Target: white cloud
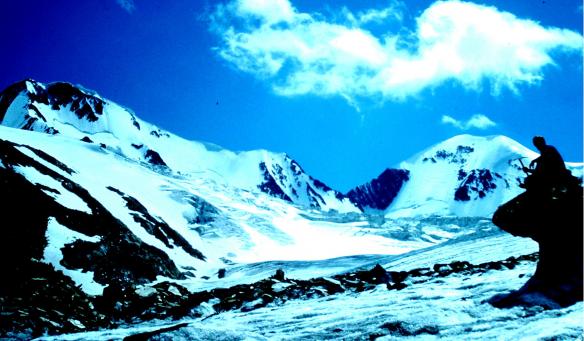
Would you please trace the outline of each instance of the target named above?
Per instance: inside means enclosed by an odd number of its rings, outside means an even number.
[[[484,80],[489,80],[494,95],[507,88],[517,93],[519,85],[533,85],[543,80],[543,67],[554,64],[553,52],[582,52],[582,38],[580,34],[569,30],[542,26],[534,21],[518,18],[512,14],[495,8],[461,1],[440,1],[433,4],[416,18],[416,27],[410,32],[397,32],[379,36],[366,29],[366,23],[401,20],[400,6],[393,2],[384,9],[376,9],[353,14],[346,8],[342,8],[344,21],[328,20],[321,14],[300,12],[287,0],[236,0],[225,6],[219,6],[212,17],[212,27],[223,40],[217,48],[219,55],[237,68],[270,82],[277,93],[284,95],[314,94],[324,96],[341,96],[353,104],[363,97],[394,100],[401,100],[448,81],[453,81],[469,89],[480,89]]]
[[[381,24],[386,21],[400,21],[404,18],[402,12],[404,4],[396,0],[387,1],[386,7],[381,9],[370,9],[356,13],[357,14],[352,13],[348,8],[344,7],[340,10],[347,20],[347,21],[355,26],[360,26],[372,23]]]
[[[135,5],[134,0],[116,0],[116,1],[118,4],[120,6],[126,11],[131,14],[132,13],[133,13],[135,9]]]
[[[477,129],[481,129],[483,130],[492,127],[496,126],[496,123],[486,116],[482,114],[474,114],[467,122],[463,122],[452,117],[447,115],[443,115],[441,121],[444,124],[449,124],[453,126],[462,130],[468,130],[473,128]]]
[[[236,7],[237,13],[240,17],[253,16],[262,19],[267,24],[272,24],[280,22],[291,22],[297,14],[288,0],[236,0]]]

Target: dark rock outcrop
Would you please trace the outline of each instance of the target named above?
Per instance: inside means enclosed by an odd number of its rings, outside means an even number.
[[[282,189],[274,177],[269,170],[265,162],[261,162],[259,165],[260,171],[262,172],[264,179],[262,183],[258,187],[261,191],[274,197],[290,202],[292,202],[292,200]],[[276,173],[279,170],[281,171],[281,169],[276,169]],[[279,175],[284,176],[283,173]]]
[[[401,169],[387,169],[375,179],[368,183],[357,187],[348,192],[346,195],[359,209],[363,210],[369,208],[381,210],[385,210],[390,205],[397,195],[405,182],[409,181],[409,171]]]
[[[494,297],[490,302],[494,305],[500,307],[508,307],[516,305],[539,305],[549,309],[569,306],[583,299],[583,190],[579,183],[578,179],[568,176],[565,183],[542,190],[528,190],[500,207],[493,216],[493,223],[502,229],[516,236],[527,237],[539,242],[540,256],[536,271],[532,278],[520,289],[511,293]]]
[[[466,163],[466,155],[474,152],[474,148],[469,146],[459,145],[455,152],[451,152],[444,150],[439,150],[433,155],[424,157],[423,162],[427,162],[431,161],[432,163],[436,163],[440,161],[445,161],[449,163],[462,164]]]
[[[471,170],[468,174],[463,169],[459,170],[458,178],[461,182],[455,192],[454,199],[457,201],[469,201],[472,199],[480,199],[485,197],[490,192],[494,191],[497,187],[496,178],[502,178],[500,174],[491,171],[487,169],[477,169]]]
[[[139,341],[150,340],[154,337],[161,334],[170,332],[178,330],[189,325],[186,321],[169,327],[162,328],[152,331],[133,334],[124,338],[123,341]]]
[[[400,321],[398,321],[385,323],[379,327],[386,330],[393,336],[403,337],[416,336],[424,334],[436,335],[439,334],[439,329],[435,326],[428,326],[418,327],[414,325]]]
[[[33,336],[110,328],[123,324],[159,319],[211,316],[229,310],[251,311],[270,305],[281,305],[288,301],[322,297],[350,292],[357,293],[384,286],[389,290],[401,290],[411,285],[417,285],[453,274],[468,275],[479,275],[486,272],[512,269],[520,263],[537,261],[538,255],[533,254],[477,265],[462,261],[445,264],[437,264],[432,268],[419,268],[408,271],[389,271],[378,265],[368,270],[359,270],[333,276],[301,280],[290,278],[280,269],[273,276],[253,283],[192,293],[179,284],[167,282],[140,286],[124,282],[113,283],[104,289],[103,295],[95,297],[87,296],[69,279],[45,264],[37,264],[44,269],[21,268],[20,283],[9,281],[0,281],[0,302],[5,309],[0,317],[0,333],[15,338],[27,339]],[[438,334],[439,330],[433,326],[415,326],[394,321],[383,324],[378,335],[413,336],[424,334]],[[167,332],[185,325],[179,324],[166,329],[160,329],[151,334],[147,333],[134,335],[132,339],[142,339]],[[10,294],[5,296],[7,283],[13,285]]]
[[[150,164],[158,166],[162,166],[166,167],[167,165],[163,160],[158,152],[154,151],[155,150],[148,149],[145,153],[145,158]]]
[[[145,207],[135,198],[124,193],[113,187],[107,187],[108,189],[117,194],[126,201],[126,207],[132,212],[131,214],[134,220],[144,228],[144,230],[163,242],[167,247],[172,249],[176,246],[180,247],[187,253],[193,257],[204,261],[206,258],[200,251],[195,249],[177,232],[173,229],[164,221],[162,219],[153,217]]]
[[[36,93],[42,94],[45,90],[33,80],[28,79],[15,83],[11,85],[5,89],[0,93],[0,121],[4,120],[4,115],[6,114],[7,110],[17,96],[22,92],[27,90],[27,84],[31,85]],[[40,95],[35,97],[36,101],[44,104],[48,104],[48,97]]]
[[[343,194],[331,188],[327,185],[321,181],[310,176],[309,178],[317,189],[321,189],[325,192],[333,192],[335,196],[338,200],[342,200],[346,197]]]
[[[48,99],[48,103],[54,110],[58,110],[65,105],[70,105],[70,110],[76,114],[78,118],[87,120],[91,122],[97,121],[102,114],[105,103],[101,98],[83,91],[78,87],[66,82],[55,82],[47,85],[46,92]],[[37,95],[44,95],[44,93],[37,93]]]
[[[274,163],[260,162],[259,166],[263,179],[261,183],[257,186],[261,191],[269,195],[286,201],[303,205],[316,209],[321,209],[325,208],[331,199],[328,194],[332,194],[336,200],[342,201],[346,199],[346,196],[330,187],[324,183],[306,174],[300,165],[294,160],[286,156],[282,163]]]
[[[217,288],[207,291],[188,293],[179,285],[166,282],[155,285],[153,291],[146,297],[134,288],[125,288],[123,295],[116,293],[115,297],[126,297],[116,314],[121,318],[125,316],[137,316],[142,319],[163,318],[169,317],[182,318],[186,316],[197,317],[203,316],[197,308],[205,303],[214,302],[211,307],[215,313],[231,310],[251,311],[272,304],[279,305],[291,300],[306,299],[328,296],[348,292],[361,292],[371,290],[382,284],[389,290],[401,290],[411,285],[415,285],[454,274],[467,275],[476,275],[491,271],[512,269],[520,263],[537,261],[538,257],[537,253],[518,257],[511,257],[505,260],[479,264],[457,261],[447,264],[438,264],[433,268],[419,268],[408,271],[389,271],[378,265],[368,270],[359,270],[328,277],[321,277],[305,280],[287,278],[284,272],[280,269],[271,277],[249,284],[241,284],[227,288]],[[158,295],[163,295],[167,301],[159,300]],[[168,291],[176,293],[171,295]]]
[[[24,108],[18,108],[27,110],[23,115],[23,119],[24,123],[18,127],[25,130],[31,130],[42,131],[46,133],[55,135],[59,133],[56,129],[48,125],[46,118],[42,115],[38,108],[39,104],[50,106],[54,110],[59,110],[66,106],[70,111],[76,115],[78,119],[93,122],[97,121],[103,114],[106,103],[103,99],[87,90],[84,90],[77,86],[64,82],[56,82],[45,85],[30,79],[28,79],[11,85],[0,94],[0,123],[4,118],[7,111],[17,97],[22,94],[28,98],[28,105]]]
[[[152,282],[160,275],[178,279],[186,278],[164,252],[143,242],[86,190],[66,176],[75,172],[65,165],[41,151],[28,146],[0,140],[0,215],[3,220],[0,230],[0,262],[3,272],[3,279],[0,284],[0,299],[2,310],[0,317],[0,335],[29,329],[33,335],[78,331],[104,326],[103,317],[93,310],[92,297],[88,296],[68,277],[48,264],[42,263],[47,245],[47,228],[50,221],[88,237],[98,237],[91,241],[78,239],[61,247],[62,259],[59,264],[68,269],[93,272],[94,280],[100,284],[109,286],[125,286]],[[51,196],[65,190],[70,192],[86,204],[90,212],[80,211],[63,206]],[[63,187],[52,188],[29,181],[17,171],[25,167],[51,178]],[[59,173],[23,153],[22,149],[27,149],[64,172]]]
[[[33,336],[39,336],[45,334],[55,334],[79,332],[86,330],[93,330],[111,326],[108,317],[96,310],[92,302],[92,298],[87,295],[68,277],[61,272],[56,270],[50,265],[35,261],[30,262],[20,262],[16,268],[3,269],[3,279],[0,283],[0,339],[22,340],[29,340]]]

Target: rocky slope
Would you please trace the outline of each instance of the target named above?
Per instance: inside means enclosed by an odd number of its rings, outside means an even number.
[[[298,163],[285,154],[260,150],[236,153],[207,144],[185,140],[138,118],[132,111],[102,97],[92,91],[64,82],[45,84],[32,80],[25,80],[9,87],[0,94],[0,124],[9,127],[75,138],[100,147],[127,158],[159,167],[166,167],[170,172],[203,174],[230,185],[249,190],[259,190],[276,197],[301,206],[326,210],[331,209],[342,211],[357,211],[357,209],[347,198],[305,173]]]
[[[405,182],[409,181],[409,171],[401,169],[387,169],[379,175],[379,176],[368,183],[359,186],[349,191],[347,195],[353,203],[354,203],[362,210],[372,209],[381,210],[385,210],[393,201],[401,189]]]

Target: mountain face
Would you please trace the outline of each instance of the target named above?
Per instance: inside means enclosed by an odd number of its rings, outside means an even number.
[[[382,278],[393,292],[415,285],[403,276],[431,282],[435,276],[419,269],[429,259],[422,254],[407,271],[386,271],[373,265],[416,250],[434,247],[459,237],[472,250],[475,237],[489,245],[497,257],[476,260],[478,264],[510,257],[517,246],[536,252],[535,244],[507,237],[499,244],[500,231],[487,218],[497,206],[520,191],[515,183],[523,176],[515,157],[535,158],[536,153],[503,136],[484,137],[458,136],[431,147],[345,195],[312,178],[289,156],[262,150],[235,153],[211,145],[183,139],[138,118],[134,113],[86,89],[66,83],[44,84],[30,80],[14,84],[0,94],[0,233],[0,251],[4,280],[0,282],[0,336],[12,331],[15,338],[110,328],[137,321],[203,316],[235,309],[240,313],[288,300],[370,290],[374,295],[382,295],[375,287]],[[280,271],[270,277],[279,268],[307,281],[288,280]],[[438,264],[444,252],[428,252]],[[581,165],[572,164],[573,174],[581,176]],[[366,265],[372,272],[353,271]],[[465,269],[488,270],[488,265]],[[377,214],[360,213],[374,208]],[[458,254],[447,261],[463,259]],[[390,267],[411,264],[406,261]]]
[[[307,174],[297,162],[285,154],[259,150],[235,153],[216,146],[183,139],[140,119],[132,111],[103,98],[94,92],[68,83],[60,82],[46,84],[27,79],[9,87],[0,94],[0,125],[9,127],[80,140],[95,149],[137,162],[158,171],[174,175],[209,179],[219,184],[249,191],[259,191],[300,207],[347,213],[372,210],[385,212],[388,217],[444,215],[489,217],[499,205],[522,191],[517,184],[524,177],[517,159],[533,159],[538,155],[505,136],[478,137],[467,135],[460,135],[431,147],[392,169],[387,169],[376,178],[343,194]],[[567,164],[575,175],[582,177],[582,164]]]
[[[262,150],[236,153],[200,143],[183,139],[139,119],[131,111],[103,98],[91,91],[63,82],[44,84],[31,80],[26,80],[8,87],[0,96],[0,124],[9,127],[75,138],[115,153],[121,156],[157,167],[165,167],[170,171],[176,173],[204,174],[230,185],[249,190],[258,190],[297,205],[324,210],[334,209],[345,212],[358,210],[354,204],[346,197],[306,174],[298,163],[285,154],[278,154]]]
[[[531,160],[539,155],[505,136],[494,136],[480,137],[468,135],[459,135],[431,147],[399,165],[400,169],[408,172],[409,178],[402,186],[386,212],[388,217],[433,215],[446,216],[467,216],[490,217],[498,206],[524,191],[518,185],[526,176],[518,159]],[[567,166],[575,176],[582,177],[582,163],[567,163]]]
[[[465,216],[490,216],[498,205],[522,191],[517,187],[518,179],[525,177],[516,158],[534,159],[536,154],[512,140],[502,136],[484,138],[462,135],[429,148],[396,168],[386,170],[378,177],[343,194],[307,174],[297,162],[285,154],[259,150],[234,153],[212,145],[185,140],[138,118],[133,112],[108,100],[89,90],[63,82],[44,84],[31,80],[25,80],[9,87],[0,94],[0,125],[54,135],[71,137],[129,159],[163,169],[173,174],[188,174],[210,178],[219,183],[251,191],[260,191],[274,197],[302,207],[343,212],[356,212],[371,209],[385,211],[392,216],[446,214]],[[572,168],[576,176],[581,176],[581,165],[574,164]]]
[[[362,210],[370,209],[383,210],[387,209],[399,192],[404,184],[409,180],[409,171],[402,169],[386,169],[382,174],[368,183],[357,187],[349,191],[347,194],[351,201],[357,205]]]
[[[480,137],[468,135],[459,135],[430,147],[398,165],[398,168],[386,170],[377,178],[348,192],[347,196],[362,210],[366,211],[371,209],[384,211],[388,217],[441,216],[465,216],[488,217],[492,215],[498,206],[519,194],[524,190],[517,185],[527,176],[522,170],[520,159],[526,163],[539,155],[505,136],[494,136]],[[574,176],[582,178],[583,170],[583,163],[566,163],[567,167]]]

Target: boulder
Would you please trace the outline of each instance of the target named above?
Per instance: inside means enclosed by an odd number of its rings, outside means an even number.
[[[574,177],[563,184],[554,186],[546,190],[534,190],[530,189],[501,206],[495,213],[493,217],[493,223],[502,229],[516,236],[531,238],[539,244],[539,261],[535,272],[531,279],[520,289],[507,295],[497,296],[492,299],[491,303],[496,306],[503,307],[518,305],[538,305],[548,308],[555,308],[568,306],[582,300],[583,282],[583,189]]]

